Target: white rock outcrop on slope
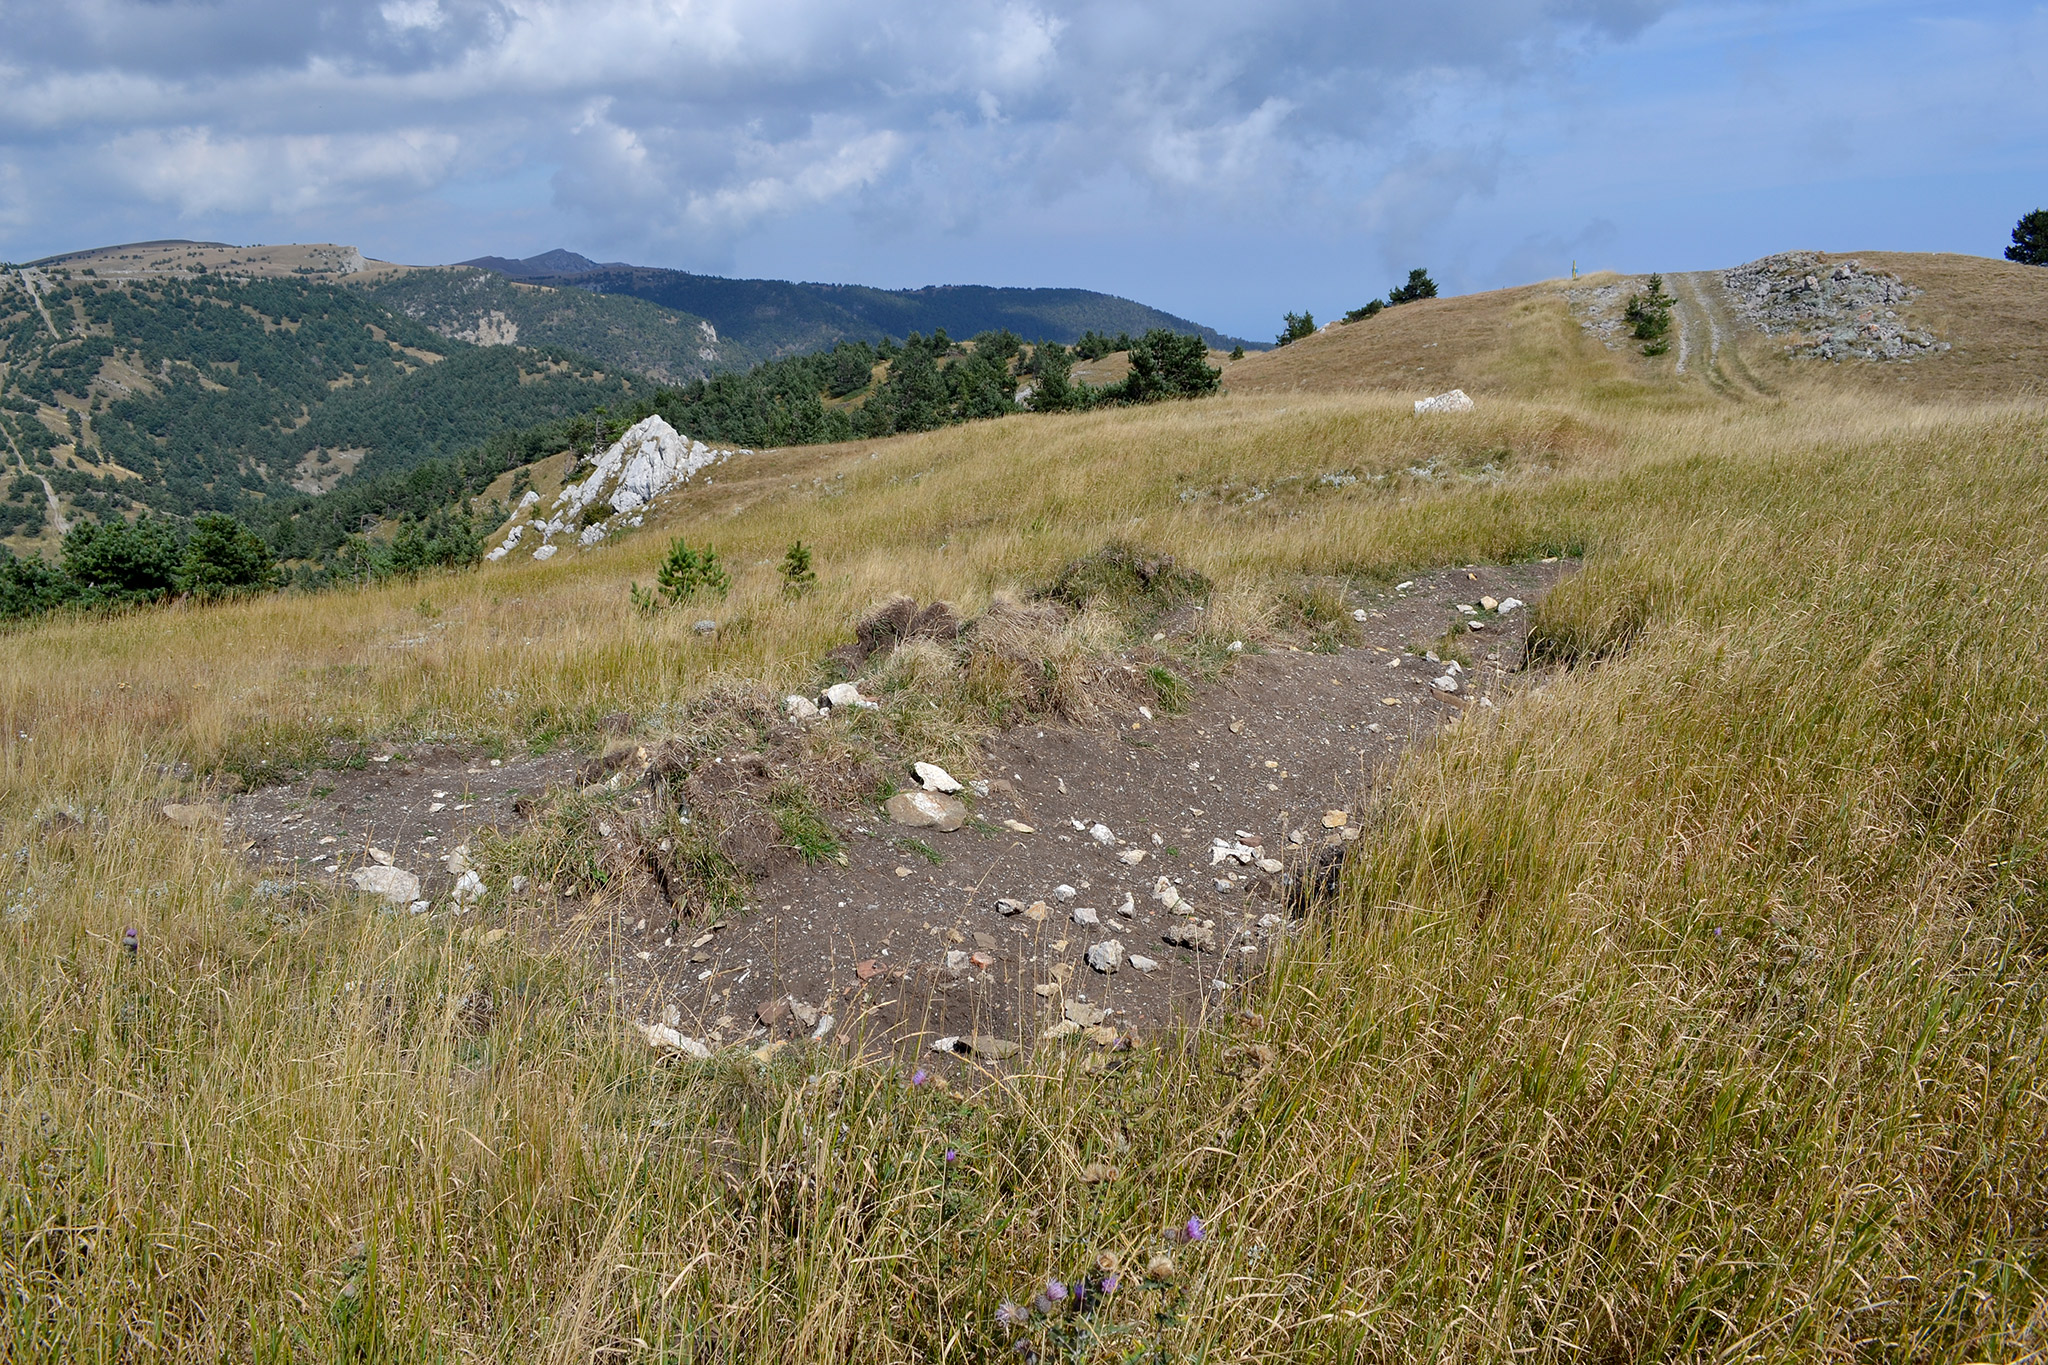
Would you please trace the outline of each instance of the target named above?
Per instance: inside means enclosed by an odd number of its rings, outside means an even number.
[[[1460,389],[1454,389],[1445,393],[1414,402],[1414,410],[1416,414],[1471,412],[1475,406],[1472,399]]]
[[[584,549],[594,546],[619,529],[642,524],[644,508],[662,494],[691,480],[701,471],[744,451],[713,449],[676,432],[662,417],[650,416],[627,430],[622,437],[584,468],[580,479],[564,486],[545,516],[526,516],[539,499],[531,490],[521,501],[504,540],[485,555],[492,561],[503,559],[530,537],[540,540],[532,556],[542,560],[556,553],[558,536]],[[590,509],[600,509],[597,518],[589,517]]]

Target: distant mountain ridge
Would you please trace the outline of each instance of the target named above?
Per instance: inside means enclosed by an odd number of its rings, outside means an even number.
[[[867,340],[943,330],[956,339],[1005,328],[1029,340],[1076,341],[1086,331],[1139,334],[1156,327],[1202,336],[1211,346],[1258,345],[1132,300],[1085,289],[944,285],[894,291],[869,286],[718,277],[664,268],[593,262],[578,253],[560,248],[523,260],[484,256],[462,264],[490,270],[523,283],[634,297],[710,321],[721,337],[770,358],[820,349],[844,340]]]
[[[515,259],[496,256],[486,256],[458,263],[491,271],[518,280],[527,280],[543,276],[568,275],[601,269],[631,269],[624,262],[599,263],[577,253],[560,247],[529,258]]]
[[[627,295],[607,295],[571,288],[538,286],[529,280],[481,267],[465,266],[410,270],[362,285],[386,307],[422,323],[446,338],[474,343],[553,347],[583,355],[610,367],[645,375],[664,383],[680,384],[718,372],[745,369],[759,358],[752,350],[723,336],[705,319]]]

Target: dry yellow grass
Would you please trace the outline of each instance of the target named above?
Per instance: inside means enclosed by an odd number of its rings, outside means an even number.
[[[1322,393],[1370,390],[1425,396],[1451,389],[1536,399],[1564,392],[1598,395],[1607,401],[1654,398],[1664,404],[1712,399],[1697,379],[1680,381],[1675,353],[1649,360],[1628,347],[1611,352],[1575,325],[1564,295],[1629,279],[1603,273],[1457,297],[1418,301],[1225,366],[1224,386],[1234,393]],[[1899,310],[1904,321],[1952,342],[1952,351],[1907,363],[1795,360],[1784,355],[1784,341],[1734,327],[1730,335],[1744,362],[1773,392],[1817,397],[1863,390],[1918,402],[1999,400],[2040,393],[2048,381],[2048,270],[1994,259],[1935,253],[1824,252],[1823,261],[1858,260],[1869,270],[1893,273],[1926,294]]]
[[[1113,1255],[1125,1274],[1098,1312],[1039,1318],[1023,1332],[1046,1358],[1198,1360],[2019,1360],[2041,1351],[2048,1206],[2048,997],[2041,970],[2048,789],[2040,601],[2048,587],[2048,412],[2029,402],[1969,409],[1843,399],[1786,407],[1615,399],[1595,384],[1552,403],[1491,400],[1467,420],[1419,421],[1399,395],[1237,396],[1154,409],[988,423],[853,449],[772,453],[676,500],[664,525],[592,555],[341,594],[46,624],[8,635],[0,692],[0,807],[10,879],[0,941],[0,1326],[16,1359],[955,1361],[1013,1358],[996,1309]],[[388,918],[346,897],[259,889],[234,855],[155,820],[154,804],[188,791],[172,764],[261,770],[338,734],[542,742],[619,708],[660,721],[723,677],[793,684],[869,602],[898,590],[975,607],[1112,538],[1165,548],[1213,576],[1241,621],[1296,575],[1383,578],[1425,564],[1583,551],[1589,568],[1547,605],[1538,634],[1571,667],[1539,694],[1415,757],[1379,803],[1340,903],[1311,925],[1253,1016],[1097,1075],[1046,1056],[1039,1071],[966,1100],[822,1053],[663,1068],[622,1028],[589,969],[522,936],[488,948],[455,925]],[[718,546],[738,580],[716,640],[628,609],[671,533]],[[772,564],[798,534],[817,548],[820,590],[790,602]]]

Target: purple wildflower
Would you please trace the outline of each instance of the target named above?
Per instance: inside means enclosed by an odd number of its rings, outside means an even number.
[[[1064,1285],[1056,1279],[1048,1280],[1045,1297],[1056,1303],[1062,1301],[1068,1297],[1068,1291]]]
[[[1114,1294],[1120,1285],[1120,1278],[1118,1274],[1113,1273],[1106,1276],[1100,1283],[1101,1292],[1105,1294]]]
[[[996,1310],[995,1318],[998,1323],[1005,1326],[1018,1326],[1027,1322],[1029,1315],[1027,1310],[1011,1302],[1006,1300]]]
[[[956,1162],[958,1158],[958,1154],[957,1149],[948,1148],[944,1154],[944,1161],[949,1164]]]
[[[910,1083],[913,1087],[922,1085],[927,1081],[929,1074],[925,1069],[921,1068],[914,1071],[910,1079]]]
[[[1188,1220],[1186,1226],[1186,1236],[1189,1241],[1202,1241],[1205,1236],[1204,1226],[1199,1216],[1191,1216]]]

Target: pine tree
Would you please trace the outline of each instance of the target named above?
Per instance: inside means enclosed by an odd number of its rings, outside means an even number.
[[[1409,302],[1438,296],[1438,287],[1428,274],[1425,268],[1417,267],[1410,270],[1407,283],[1390,291],[1387,302],[1391,307]]]
[[[2005,258],[2019,263],[2040,266],[2048,266],[2048,209],[2037,209],[2026,214],[2018,222],[2011,233],[2012,245],[2005,250]]]
[[[792,543],[785,555],[781,569],[784,594],[791,597],[801,596],[816,587],[817,578],[813,568],[813,555],[811,549],[798,540]]]

